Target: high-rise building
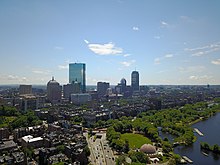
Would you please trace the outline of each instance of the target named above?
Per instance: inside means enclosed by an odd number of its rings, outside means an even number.
[[[139,75],[138,71],[133,71],[131,75],[131,86],[133,91],[139,91]]]
[[[63,85],[63,97],[66,99],[70,100],[71,98],[71,94],[81,93],[80,84],[81,83],[75,82],[73,84],[69,84]]]
[[[121,86],[121,91],[123,94],[126,90],[126,85],[127,87],[126,83],[126,79],[124,78],[122,78],[120,82]]]
[[[124,78],[122,78],[120,82],[120,84],[119,82],[117,86],[115,86],[115,92],[117,93],[124,94],[126,90],[126,85],[127,87],[126,83],[126,79]]]
[[[32,94],[32,85],[20,85],[19,88],[19,94],[21,95]]]
[[[81,90],[84,94],[86,91],[86,65],[83,63],[70,63],[69,66],[69,83],[73,83],[72,84],[76,81],[81,84]]]
[[[47,96],[48,100],[52,103],[56,103],[61,101],[62,87],[55,79],[54,81],[54,77],[52,77],[52,81],[51,79],[47,84]]]
[[[106,92],[109,87],[110,87],[109,83],[105,82],[98,82],[97,85],[97,93],[99,98],[104,96],[105,94],[106,96]]]

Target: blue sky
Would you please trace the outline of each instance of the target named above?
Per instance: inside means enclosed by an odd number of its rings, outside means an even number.
[[[42,0],[35,1],[25,0],[0,0],[0,84],[45,84],[54,76],[56,80],[62,84],[68,83],[68,64],[71,62],[81,62],[86,63],[86,70],[87,84],[91,85],[97,83],[97,81],[106,81],[113,85],[118,83],[123,76],[130,85],[130,76],[132,71],[136,69],[140,75],[140,83],[144,85],[157,84],[220,84],[220,9],[220,0],[214,0],[210,1],[206,0],[140,0],[136,1],[132,0],[50,0],[46,1]]]

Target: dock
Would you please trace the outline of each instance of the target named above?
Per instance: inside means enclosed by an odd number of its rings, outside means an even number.
[[[205,136],[204,135],[199,129],[195,128],[194,127],[194,131],[201,136]]]
[[[202,152],[203,155],[208,156],[209,156],[208,153]]]
[[[194,162],[186,156],[181,157],[186,161],[191,164]]]

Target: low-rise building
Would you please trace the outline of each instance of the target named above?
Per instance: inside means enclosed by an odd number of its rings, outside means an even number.
[[[4,139],[8,139],[9,137],[9,132],[8,128],[0,128],[0,140]]]
[[[71,94],[71,101],[73,104],[77,104],[78,105],[87,103],[87,102],[91,101],[91,95],[88,93],[82,93],[80,94]]]
[[[12,156],[14,159],[14,164],[19,165],[24,165],[25,163],[25,156],[23,152],[14,152],[13,151]]]
[[[43,138],[41,137],[36,137],[34,138],[33,136],[29,135],[22,137],[21,145],[24,147],[31,147],[36,148],[43,147]]]
[[[8,140],[10,141],[0,141],[0,152],[3,151],[11,151],[9,150],[13,149],[17,147],[17,144],[12,140]]]

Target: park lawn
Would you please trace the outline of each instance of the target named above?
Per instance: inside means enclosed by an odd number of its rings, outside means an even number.
[[[133,149],[138,148],[140,148],[142,145],[147,143],[148,144],[152,144],[152,142],[146,137],[142,135],[138,134],[128,133],[124,133],[126,134],[121,134],[121,138],[122,140],[126,140],[127,139],[129,143],[129,147]]]
[[[17,117],[12,116],[8,117],[9,116],[2,116],[6,119],[5,120],[1,125],[0,123],[0,128],[4,127],[8,127],[9,124],[14,121]]]
[[[13,116],[7,117],[6,115],[5,119],[6,118],[7,123],[13,122],[17,117]]]

